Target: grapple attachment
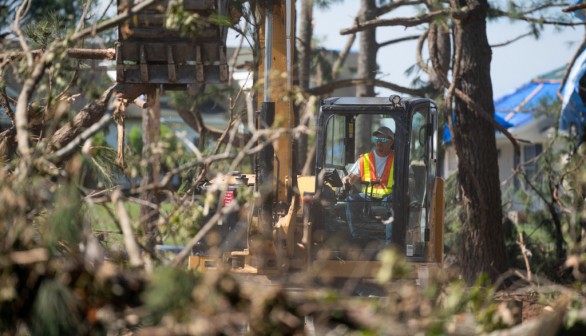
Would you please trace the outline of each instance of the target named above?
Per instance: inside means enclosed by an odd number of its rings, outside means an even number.
[[[219,83],[228,81],[228,68],[226,60],[226,37],[227,27],[212,23],[213,19],[227,16],[227,0],[183,0],[183,4],[178,5],[168,0],[160,0],[132,16],[119,25],[119,38],[116,44],[117,82],[132,84],[156,84],[168,89],[185,89],[197,91],[204,83]],[[123,13],[139,3],[139,0],[118,0],[118,13]]]

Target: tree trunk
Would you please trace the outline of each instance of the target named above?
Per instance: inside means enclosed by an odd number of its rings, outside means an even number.
[[[359,38],[358,73],[358,78],[368,78],[374,80],[377,68],[376,59],[377,51],[378,47],[376,41],[376,28],[368,28],[361,32]],[[372,117],[361,116],[356,123],[357,136],[356,134],[356,156],[369,151],[372,146],[370,137],[371,137]],[[362,22],[371,20],[375,18],[376,5],[374,0],[361,0],[361,4],[360,21]],[[356,87],[356,97],[373,97],[375,94],[373,85],[371,83],[367,84],[361,84]]]
[[[142,182],[143,187],[152,183],[158,183],[160,172],[160,156],[159,151],[154,149],[158,145],[160,134],[160,103],[158,90],[155,90],[147,95],[148,108],[144,110],[142,123],[143,139],[143,159],[147,164],[145,173]],[[144,223],[147,250],[153,252],[157,241],[157,224],[159,212],[158,190],[155,187],[153,190],[145,191],[141,198],[149,203],[149,205],[141,205],[140,214],[141,223]]]
[[[555,232],[555,241],[557,262],[561,265],[566,261],[567,256],[565,248],[566,242],[563,236],[563,231],[562,226],[561,219],[554,205],[555,204],[548,204],[548,209],[552,217],[552,220],[554,224]],[[573,235],[576,237],[580,237],[579,233],[578,235]]]
[[[474,111],[463,100],[455,99],[455,131],[454,139],[458,153],[458,179],[462,192],[462,202],[465,210],[462,215],[464,242],[461,264],[464,277],[468,283],[472,283],[481,273],[486,273],[493,281],[507,269],[503,230],[501,200],[501,193],[499,183],[497,155],[494,127]],[[460,0],[458,4],[469,7],[471,12],[461,23],[461,55],[458,87],[482,107],[482,112],[494,117],[494,107],[490,73],[491,49],[488,43],[486,31],[486,18],[489,7],[487,0]]]
[[[300,23],[300,32],[299,37],[300,41],[299,56],[299,86],[302,91],[305,92],[309,89],[310,85],[311,59],[311,44],[313,33],[312,25],[313,17],[313,0],[302,0],[301,4]],[[298,139],[297,148],[296,172],[302,171],[308,158],[308,138],[307,134],[301,134]],[[298,111],[303,109],[303,106],[295,106]],[[299,121],[299,113],[297,113],[297,124]]]

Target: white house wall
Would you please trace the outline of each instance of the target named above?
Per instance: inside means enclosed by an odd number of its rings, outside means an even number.
[[[511,176],[514,166],[514,152],[511,144],[500,143],[502,144],[497,144],[498,157],[499,175],[499,179],[501,182],[505,180]],[[457,172],[458,164],[458,159],[455,150],[454,146],[448,145],[445,150],[444,163],[444,174],[446,178]]]
[[[541,117],[519,127],[514,127],[507,130],[516,138],[520,140],[519,145],[522,146],[529,144],[544,144],[547,140],[547,134],[543,131],[553,124],[552,118]],[[502,133],[497,133],[496,142],[498,154],[499,180],[502,182],[510,178],[513,173],[515,159],[513,146],[509,139],[505,137]],[[445,177],[449,176],[457,171],[457,158],[454,147],[450,144],[448,144],[445,151],[444,167]]]
[[[499,175],[499,181],[502,182],[511,177],[514,167],[514,150],[512,144],[510,142],[502,144],[497,144],[498,157]]]

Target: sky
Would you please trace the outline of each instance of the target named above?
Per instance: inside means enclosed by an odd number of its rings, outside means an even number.
[[[551,27],[547,27],[538,41],[533,37],[526,37],[508,46],[493,48],[493,57],[491,65],[491,75],[493,86],[493,94],[495,99],[513,91],[535,77],[563,66],[569,62],[583,39],[585,32],[583,27],[566,27],[560,32]],[[315,9],[314,14],[314,38],[318,39],[320,45],[328,49],[341,50],[346,42],[348,36],[340,36],[340,30],[351,27],[361,2],[357,0],[346,0],[341,4],[334,4],[328,10]],[[406,75],[405,71],[415,63],[417,41],[410,41],[385,47],[378,52],[377,61],[381,71],[377,78],[405,86],[409,86],[413,78]],[[511,40],[529,31],[529,26],[524,23],[512,23],[504,18],[494,23],[490,21],[487,28],[489,41],[491,45]],[[383,27],[377,29],[377,41],[379,42],[420,33],[421,28],[411,28],[407,30],[402,27]],[[389,95],[391,90],[377,88],[377,95],[382,96]],[[406,11],[389,17],[410,16]],[[354,43],[353,51],[358,51],[358,39]],[[229,36],[228,44],[232,43]],[[297,1],[298,7],[301,1]]]
[[[554,28],[547,28],[539,40],[532,37],[526,37],[508,46],[493,48],[493,57],[491,65],[491,76],[493,84],[493,92],[495,99],[512,91],[537,76],[563,66],[569,62],[583,39],[585,32],[583,26],[574,28],[566,28],[561,32],[556,32]],[[339,35],[341,29],[351,27],[355,16],[359,8],[360,2],[355,0],[350,1],[346,0],[343,4],[333,6],[328,10],[317,10],[315,14],[314,34],[327,49],[342,49],[348,37]],[[390,46],[380,50],[377,60],[382,73],[380,77],[384,80],[395,82],[402,85],[409,85],[412,79],[405,75],[405,70],[415,63],[417,41],[411,41]],[[502,19],[495,23],[489,22],[487,27],[489,41],[491,45],[508,41],[530,30],[526,23],[512,23],[508,20]],[[418,33],[417,28],[412,28],[407,31],[402,27],[381,27],[377,32],[377,41],[380,42]],[[359,46],[355,41],[355,50]]]

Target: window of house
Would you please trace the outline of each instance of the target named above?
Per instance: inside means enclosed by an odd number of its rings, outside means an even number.
[[[534,159],[542,153],[542,144],[533,144],[535,145],[523,146],[523,154],[524,162],[527,163],[524,167],[527,174],[530,179],[534,178],[537,173],[538,168],[537,164]]]
[[[517,169],[521,163],[522,164],[521,168],[524,170],[529,180],[534,180],[537,175],[538,171],[538,166],[535,158],[541,154],[543,150],[543,144],[533,144],[529,145],[522,146],[521,153],[521,157],[515,154],[514,161],[514,168]],[[515,187],[520,188],[521,184],[518,176],[515,180]]]

